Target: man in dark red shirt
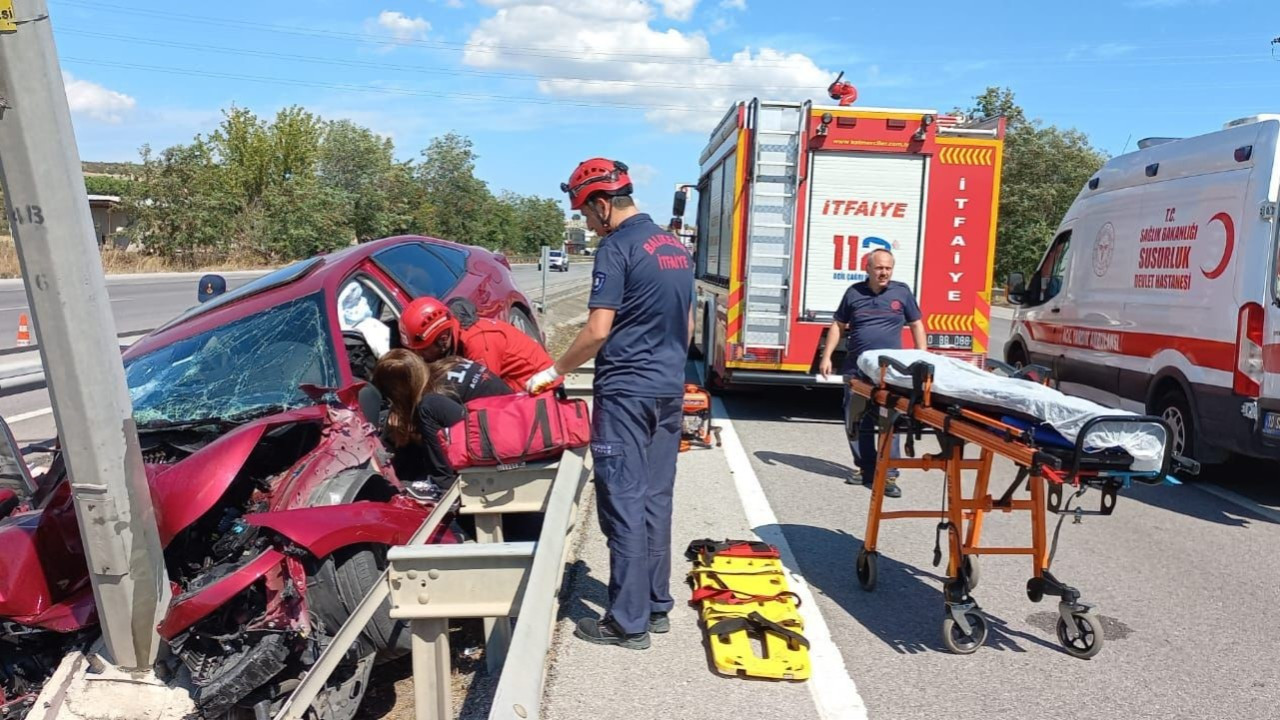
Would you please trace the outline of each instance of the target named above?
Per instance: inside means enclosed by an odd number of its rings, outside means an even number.
[[[426,297],[414,300],[405,309],[400,318],[400,338],[403,346],[416,352],[430,363],[452,353],[476,361],[490,370],[516,391],[523,391],[528,380],[553,362],[548,353],[538,342],[511,324],[497,320],[481,318],[464,328],[449,308],[435,298]]]

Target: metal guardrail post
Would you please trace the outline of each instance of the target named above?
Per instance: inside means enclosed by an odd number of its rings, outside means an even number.
[[[347,652],[357,639],[389,594],[388,571],[384,570],[380,578],[370,589],[352,614],[347,619],[308,673],[276,715],[274,720],[301,720]],[[419,529],[409,541],[410,546],[424,544],[434,533],[461,495],[460,483],[455,483],[443,496]]]
[[[516,624],[506,666],[499,682],[491,709],[490,720],[535,720],[540,717],[542,693],[546,677],[546,659],[553,633],[558,605],[558,596],[570,534],[577,521],[578,499],[592,468],[591,457],[586,447],[564,453],[556,483],[547,502],[543,526],[519,612],[520,621]]]
[[[532,464],[515,468],[475,468],[462,471],[459,479],[463,486],[460,514],[475,516],[477,543],[501,543],[505,539],[502,519],[504,514],[543,512],[559,469],[559,462]],[[490,674],[497,674],[503,666],[511,638],[510,618],[486,617],[483,621],[484,627],[486,668]]]
[[[451,657],[447,627],[450,619],[475,618],[508,618],[516,613],[528,580],[535,551],[535,542],[517,543],[473,543],[461,545],[434,545],[392,548],[388,554],[392,606],[390,615],[394,620],[411,620],[413,629],[413,659],[416,712],[417,720],[453,720],[453,706],[451,676]]]

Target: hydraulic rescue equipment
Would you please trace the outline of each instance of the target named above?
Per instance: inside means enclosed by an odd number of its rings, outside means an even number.
[[[802,635],[803,621],[798,611],[799,597],[789,591],[778,551],[772,546],[759,541],[702,539],[691,542],[685,556],[694,563],[688,578],[693,591],[690,603],[698,605],[715,667],[721,674],[788,680],[806,680],[810,674],[808,640]],[[764,648],[758,655],[756,647]]]
[[[862,398],[863,410],[880,414],[877,463],[864,542],[856,562],[856,575],[863,590],[873,591],[877,584],[878,537],[881,521],[904,518],[938,518],[934,565],[942,563],[944,541],[948,549],[942,641],[955,654],[972,654],[985,642],[989,625],[971,592],[979,583],[978,554],[1030,555],[1033,573],[1025,588],[1031,602],[1039,602],[1046,596],[1060,597],[1056,635],[1067,653],[1080,658],[1094,657],[1103,647],[1103,626],[1092,606],[1081,601],[1081,591],[1057,579],[1050,571],[1063,519],[1071,515],[1077,524],[1084,515],[1111,515],[1120,489],[1128,486],[1132,480],[1159,485],[1174,471],[1199,472],[1197,462],[1172,455],[1172,441],[1165,444],[1159,470],[1136,473],[1134,458],[1118,448],[1087,448],[1086,439],[1098,426],[1158,426],[1171,438],[1167,424],[1161,418],[1135,415],[1099,415],[1086,421],[1072,443],[1036,418],[1011,417],[1005,408],[966,404],[940,394],[934,388],[934,366],[921,360],[908,366],[887,356],[879,356],[879,378],[876,384],[857,379],[849,381],[855,398]],[[883,511],[887,473],[894,469],[940,470],[945,473],[943,509]],[[1027,511],[1031,518],[1031,547],[994,547],[980,545],[985,515],[994,512]],[[989,495],[988,486],[996,455],[1013,462],[1019,470],[1014,482],[999,496]],[[989,358],[986,369],[1017,379],[1047,385],[1051,370],[1033,365],[1019,370]],[[915,459],[914,441],[926,434],[935,436],[941,451]],[[1098,510],[1085,510],[1071,505],[1089,489],[1101,490]],[[1051,547],[1046,547],[1046,509],[1060,516]],[[890,458],[890,449],[896,433],[907,435],[905,458]],[[886,383],[886,371],[890,368],[911,380],[909,389]],[[962,471],[977,471],[971,497],[963,494]],[[979,448],[978,458],[964,457],[967,446]],[[1013,497],[1023,486],[1029,490],[1029,499]],[[1017,391],[1017,383],[1010,381],[1010,392]],[[856,420],[846,430],[856,432]]]

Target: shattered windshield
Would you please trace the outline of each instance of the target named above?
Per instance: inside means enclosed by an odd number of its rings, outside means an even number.
[[[299,387],[302,383],[331,388],[338,384],[338,371],[320,292],[248,316],[131,360],[124,368],[137,425],[164,425],[208,419],[235,419],[273,410],[315,404]]]

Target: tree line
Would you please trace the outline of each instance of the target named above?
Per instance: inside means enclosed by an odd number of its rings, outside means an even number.
[[[560,246],[564,232],[564,214],[560,200],[505,192],[495,194],[475,174],[476,155],[470,138],[452,133],[434,138],[415,161],[397,161],[393,141],[349,120],[328,121],[296,105],[279,111],[272,120],[264,120],[245,108],[231,107],[215,131],[160,151],[144,146],[137,164],[85,164],[86,169],[113,174],[85,176],[88,194],[118,195],[132,218],[128,236],[143,252],[169,258],[252,257],[271,263],[298,259],[357,243],[399,234],[422,234],[516,254],[535,254],[542,245]]]
[[[130,231],[146,252],[172,257],[190,254],[252,254],[267,260],[291,260],[361,241],[402,233],[419,233],[519,254],[535,253],[541,245],[559,246],[563,233],[563,212],[558,200],[505,193],[494,195],[475,174],[475,153],[470,139],[453,133],[433,139],[416,162],[396,162],[393,142],[348,120],[326,121],[299,107],[284,108],[269,123],[243,108],[232,107],[214,132],[157,153],[144,146],[140,165],[86,164],[86,168],[130,177],[87,176],[90,193],[121,195],[137,220]],[[1009,88],[990,87],[964,112],[983,117],[1005,116],[1007,123],[996,251],[997,285],[1009,272],[1033,270],[1073,198],[1108,156],[1093,147],[1084,133],[1029,118]]]

